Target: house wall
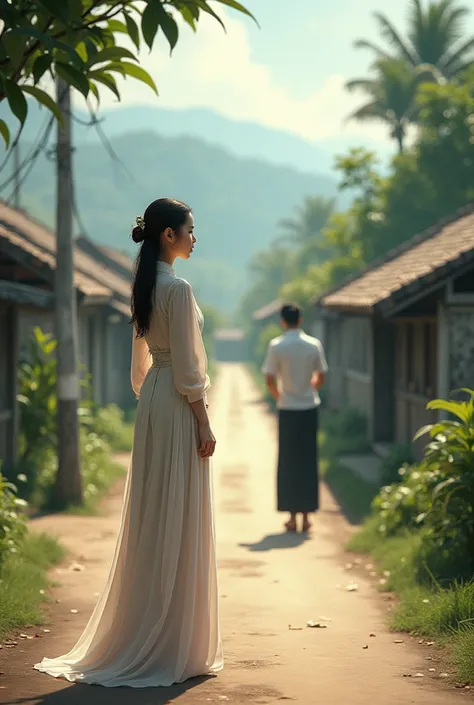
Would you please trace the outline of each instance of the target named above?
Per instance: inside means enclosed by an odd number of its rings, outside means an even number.
[[[0,436],[0,470],[7,472],[15,462],[17,449],[18,425],[18,408],[16,400],[17,390],[17,381],[16,374],[12,374],[12,370],[17,370],[18,342],[18,306],[0,301]]]
[[[448,308],[449,363],[449,369],[448,373],[449,383],[449,391],[465,387],[472,389],[474,388],[474,306],[461,308],[457,307]]]
[[[340,316],[326,320],[324,337],[329,370],[327,381],[327,397],[329,407],[335,410],[340,410],[346,407],[353,407],[358,409],[367,416],[370,425],[372,421],[372,342],[372,334],[371,321],[369,317],[349,316]]]

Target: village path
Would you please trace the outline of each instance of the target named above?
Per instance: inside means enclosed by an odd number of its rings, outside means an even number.
[[[439,677],[440,668],[433,649],[405,636],[400,644],[386,626],[387,611],[392,604],[377,594],[364,570],[357,577],[345,568],[344,541],[350,530],[325,488],[311,539],[281,534],[282,517],[274,510],[274,474],[276,454],[275,420],[265,409],[246,370],[238,365],[222,365],[212,400],[212,419],[219,446],[214,463],[222,628],[225,644],[226,668],[217,678],[205,679],[166,689],[108,689],[95,686],[69,684],[35,672],[30,666],[44,655],[52,656],[64,653],[75,641],[86,622],[107,574],[119,521],[123,483],[103,503],[103,517],[45,517],[34,522],[34,529],[57,534],[72,552],[65,564],[52,572],[59,585],[54,590],[46,631],[41,639],[19,640],[18,647],[0,652],[0,702],[15,705],[143,705],[222,703],[232,705],[292,702],[304,705],[366,705],[369,701],[381,705],[449,705],[461,698],[470,699],[469,692],[457,690]],[[307,620],[321,621],[327,628],[306,628]],[[70,570],[70,563],[75,560],[86,568],[81,571]],[[360,589],[350,592],[345,588],[356,579]],[[423,672],[424,678],[407,677]]]

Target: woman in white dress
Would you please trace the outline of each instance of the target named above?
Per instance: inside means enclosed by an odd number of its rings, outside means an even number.
[[[57,658],[45,658],[34,668],[55,677],[105,686],[168,686],[196,676],[216,673],[224,666],[219,627],[217,580],[210,463],[216,444],[207,415],[206,392],[209,386],[206,355],[202,339],[203,318],[189,284],[174,273],[173,264],[176,258],[189,259],[196,241],[192,211],[184,203],[171,199],[159,199],[150,205],[133,230],[133,240],[141,244],[132,291],[132,320],[134,324],[131,379],[138,402],[132,458],[127,478],[118,540],[108,580],[84,632],[70,652]]]

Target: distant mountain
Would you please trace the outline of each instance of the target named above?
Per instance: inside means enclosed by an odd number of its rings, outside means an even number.
[[[150,201],[164,195],[174,196],[189,202],[194,209],[198,242],[196,253],[191,262],[180,267],[180,271],[193,282],[201,299],[228,311],[232,310],[245,285],[247,263],[256,252],[268,246],[276,234],[279,220],[288,216],[306,195],[336,196],[336,183],[331,177],[307,173],[255,159],[238,158],[222,148],[191,137],[164,137],[152,131],[133,131],[110,140],[119,161],[113,161],[102,145],[77,138],[74,158],[76,193],[82,228],[97,242],[135,253],[136,249],[128,236],[136,215],[141,214]],[[22,201],[34,214],[51,221],[54,210],[54,162],[42,153],[23,186]],[[21,151],[26,155],[32,147],[23,140]]]
[[[377,152],[384,161],[392,152],[389,144],[383,145],[378,141],[343,135],[316,142],[310,141],[291,133],[250,122],[233,120],[208,109],[198,108],[182,110],[148,106],[122,106],[100,113],[102,129],[108,138],[115,138],[129,132],[152,131],[166,137],[190,136],[223,147],[236,156],[262,159],[273,164],[289,166],[305,172],[333,174],[334,155],[346,153],[352,145],[364,146]],[[101,138],[96,130],[81,123],[88,122],[89,116],[85,111],[75,111],[79,122],[74,123],[74,139],[81,143],[97,143]],[[24,140],[35,142],[39,129],[48,115],[32,104],[24,132]]]

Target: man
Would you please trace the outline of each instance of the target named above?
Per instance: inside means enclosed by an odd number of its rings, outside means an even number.
[[[301,310],[295,305],[284,305],[281,310],[281,324],[285,333],[270,342],[262,370],[265,375],[268,389],[277,402],[279,413],[279,450],[277,488],[278,500],[278,511],[287,511],[291,515],[285,526],[290,533],[297,530],[297,514],[303,514],[302,530],[307,533],[311,527],[308,515],[319,508],[319,490],[317,444],[319,394],[318,389],[324,384],[327,365],[321,341],[305,334],[301,328],[302,322]]]

